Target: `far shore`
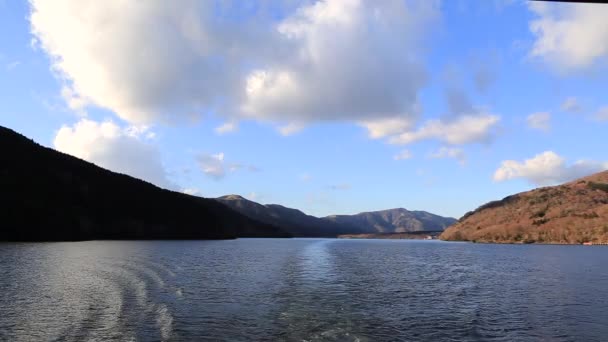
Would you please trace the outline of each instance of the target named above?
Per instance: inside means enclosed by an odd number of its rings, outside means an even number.
[[[338,238],[343,239],[405,239],[428,240],[436,240],[442,231],[421,231],[419,232],[395,233],[376,233],[354,234],[346,234],[338,235],[337,239]]]

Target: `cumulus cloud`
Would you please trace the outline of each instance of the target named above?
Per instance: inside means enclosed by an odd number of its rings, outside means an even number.
[[[164,1],[137,1],[133,2],[60,0],[51,2],[40,0],[31,0],[31,29],[41,48],[51,57],[52,67],[70,90],[88,104],[96,105],[113,111],[122,118],[135,123],[152,122],[158,120],[169,120],[171,115],[188,117],[202,108],[212,106],[230,81],[231,74],[226,66],[227,60],[220,62],[213,58],[219,50],[228,49],[236,42],[231,38],[230,28],[212,15],[211,2],[187,0],[175,4]],[[235,51],[239,46],[232,46]]]
[[[437,159],[452,158],[457,160],[463,166],[466,162],[466,156],[463,150],[459,148],[451,147],[441,147],[440,149],[430,154],[429,158]]]
[[[564,100],[560,107],[562,111],[567,112],[576,113],[582,111],[582,105],[581,105],[576,97],[569,97]]]
[[[206,175],[216,180],[222,179],[229,173],[233,173],[240,170],[246,170],[252,172],[256,172],[260,170],[252,165],[246,165],[238,163],[228,162],[225,159],[225,154],[221,151],[220,153],[214,154],[200,153],[196,159],[201,171]]]
[[[404,160],[409,159],[413,157],[412,153],[408,150],[402,150],[402,151],[395,155],[393,157],[394,160]]]
[[[549,131],[551,127],[551,114],[547,112],[538,112],[529,115],[526,119],[527,124],[530,128],[543,131]]]
[[[438,1],[409,2],[397,0],[377,1],[339,0],[298,3],[299,8],[285,10],[283,19],[273,19],[273,12],[265,13],[262,5],[254,8],[243,3],[185,0],[176,3],[159,0],[137,1],[127,3],[110,1],[60,0],[55,1],[31,0],[31,30],[40,47],[50,56],[53,69],[65,85],[69,107],[82,108],[91,105],[107,108],[131,123],[148,123],[190,119],[206,112],[217,113],[228,121],[245,118],[276,123],[294,123],[281,127],[281,133],[290,134],[312,121],[339,121],[362,122],[399,117],[412,117],[418,102],[418,93],[427,80],[422,60],[425,37],[439,15]],[[230,125],[218,127],[218,133],[229,132]]]
[[[567,72],[586,69],[608,58],[608,20],[608,7],[603,4],[578,4],[530,2],[529,7],[537,16],[530,24],[530,29],[536,38],[531,52],[532,56],[542,59],[552,67],[562,72]]]
[[[417,92],[424,85],[426,77],[423,68],[415,54],[424,28],[437,14],[437,5],[426,2],[416,5],[400,1],[388,1],[376,2],[349,0],[339,1],[321,1],[301,8],[278,25],[277,29],[283,39],[294,51],[290,59],[281,60],[268,67],[252,71],[247,77],[246,96],[242,107],[245,114],[261,119],[278,119],[295,121],[361,119],[391,117],[409,114],[417,104]]]
[[[504,181],[519,178],[525,179],[529,182],[536,185],[549,185],[561,183],[573,180],[590,174],[608,169],[608,162],[603,162],[584,160],[579,160],[569,165],[564,158],[552,151],[546,151],[522,162],[511,160],[503,161],[501,165],[495,172],[493,177],[495,181]]]
[[[167,174],[162,163],[160,153],[155,145],[146,138],[149,133],[146,128],[136,127],[121,127],[111,121],[99,122],[86,119],[82,119],[72,126],[64,125],[58,131],[53,142],[54,146],[57,150],[91,162],[110,170],[130,175],[147,181],[161,187],[173,188],[173,184],[168,179]]]
[[[483,114],[467,115],[461,116],[453,120],[444,120],[438,119],[430,120],[425,123],[415,131],[406,132],[390,138],[388,141],[394,144],[410,144],[419,141],[429,139],[436,139],[445,143],[456,145],[471,143],[488,143],[493,139],[493,135],[500,118],[496,115],[481,113]]]

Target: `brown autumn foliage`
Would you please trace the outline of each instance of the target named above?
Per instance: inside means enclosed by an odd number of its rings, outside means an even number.
[[[558,186],[540,188],[506,197],[502,200],[490,202],[466,214],[439,237],[444,240],[502,243],[535,243],[578,244],[586,242],[599,243],[608,243],[608,170]]]

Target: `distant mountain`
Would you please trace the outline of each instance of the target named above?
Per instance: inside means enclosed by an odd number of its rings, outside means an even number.
[[[305,214],[299,210],[289,208],[275,204],[263,205],[236,195],[228,195],[216,199],[243,214],[253,219],[280,227],[295,236],[317,237],[333,237],[346,234],[387,233],[425,231],[441,231],[450,225],[456,222],[456,219],[443,217],[422,211],[410,211],[401,208],[374,212],[367,212],[354,215],[336,215],[320,218]]]
[[[355,215],[334,215],[326,217],[325,219],[353,229],[353,233],[357,232],[362,233],[399,233],[423,231],[441,231],[458,221],[456,219],[447,217],[440,216],[423,211],[411,211],[400,208],[386,210],[360,213]]]
[[[458,223],[446,230],[439,238],[446,240],[461,240],[483,242],[512,243],[566,243],[575,244],[587,242],[594,243],[608,243],[608,170],[558,186],[540,188],[509,196],[501,200],[490,202],[463,216]]]
[[[244,198],[238,195],[228,195],[215,199],[243,214],[258,221],[280,227],[284,230],[295,236],[304,237],[334,237],[341,234],[345,234],[350,232],[349,228],[336,223],[308,215],[299,210],[285,207],[277,204],[273,204],[263,205],[253,201]]]
[[[250,219],[214,200],[201,198],[159,188],[151,184],[129,176],[108,171],[93,164],[39,145],[14,131],[0,126],[0,146],[2,150],[0,161],[0,241],[48,241],[102,239],[219,239],[241,237],[273,237],[290,235],[276,227]]]

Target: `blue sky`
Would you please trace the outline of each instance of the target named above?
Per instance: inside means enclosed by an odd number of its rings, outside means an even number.
[[[457,217],[485,202],[539,186],[556,184],[608,168],[605,133],[608,123],[605,95],[608,25],[608,5],[531,4],[523,1],[394,1],[360,2],[353,0],[310,2],[275,1],[259,7],[246,4],[220,6],[211,2],[184,1],[172,7],[163,1],[140,3],[35,0],[31,1],[0,1],[0,99],[3,104],[0,123],[46,145],[119,172],[128,173],[165,187],[209,197],[235,193],[263,203],[279,203],[314,215],[345,214],[399,207]]]

